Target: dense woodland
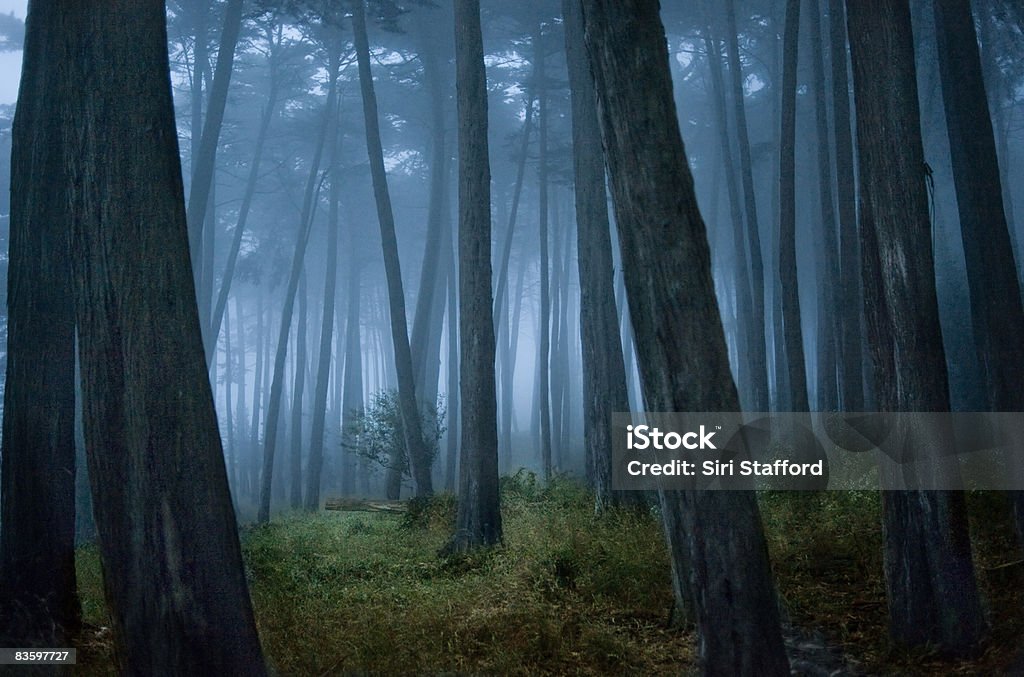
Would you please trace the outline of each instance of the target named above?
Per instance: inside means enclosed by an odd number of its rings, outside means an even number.
[[[937,670],[1024,670],[1022,627],[1021,569],[1024,493],[978,497],[950,491],[890,491],[868,497],[781,497],[745,491],[618,491],[611,482],[611,413],[627,411],[1024,411],[1024,309],[1021,302],[1024,177],[1024,6],[1014,0],[665,0],[237,0],[29,1],[26,21],[0,15],[0,49],[24,53],[17,106],[0,107],[0,206],[6,300],[0,336],[4,372],[0,552],[0,646],[103,646],[80,652],[94,668],[136,674],[422,672],[700,672],[711,675],[851,674],[919,669],[926,655]],[[617,602],[586,613],[628,616],[650,595],[653,620],[637,624],[638,643],[675,647],[655,663],[587,663],[587,656],[615,654],[563,631],[556,643],[583,662],[514,663],[452,647],[450,659],[375,663],[358,653],[308,664],[291,662],[267,605],[303,605],[301,595],[274,597],[264,587],[315,536],[346,554],[408,538],[387,519],[322,514],[325,504],[398,510],[432,534],[413,556],[423,578],[469,575],[507,560],[515,590],[517,549],[536,535],[524,514],[594,534],[588,553],[544,559],[553,583],[578,595],[611,560],[616,539],[633,547],[635,580],[601,588]],[[842,631],[805,608],[778,553],[788,553],[861,601],[874,581],[879,613],[849,604]],[[888,657],[858,658],[849,623],[875,627]],[[859,573],[829,578],[849,534],[844,522],[871,534],[853,545]],[[779,534],[780,523],[794,534],[831,524],[836,538],[800,551]],[[800,653],[807,632],[823,634],[825,658]],[[348,563],[323,585],[359,585]],[[537,619],[511,614],[508,642]],[[981,541],[978,520],[1002,535]],[[301,560],[291,582],[312,575]]]

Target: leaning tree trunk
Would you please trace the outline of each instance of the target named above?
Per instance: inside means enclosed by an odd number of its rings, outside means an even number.
[[[797,61],[800,0],[787,0],[783,47],[783,60],[779,186],[779,267],[783,332],[782,340],[788,369],[788,380],[791,396],[790,402],[793,411],[805,412],[809,410],[801,320],[796,253],[796,190],[795,173]]]
[[[62,65],[54,55],[62,52],[62,10],[55,3],[35,2],[29,10],[18,104],[13,125],[8,303],[7,368],[3,404],[2,484],[0,511],[0,644],[7,646],[68,646],[79,625],[79,607],[76,591],[74,553],[75,521],[75,402],[74,307],[68,290],[71,284],[67,225],[71,215],[65,195],[54,192],[67,185],[64,163],[66,153],[59,122],[52,113],[65,99]]]
[[[192,274],[168,60],[165,5],[159,0],[111,3],[60,2],[70,49],[52,55],[66,70],[70,91],[61,109],[74,219],[70,222],[74,294],[80,354],[85,436],[107,601],[122,671],[127,674],[265,674],[264,665],[245,577],[211,389],[206,370]]]
[[[321,126],[305,191],[296,244],[285,294],[273,367],[273,374],[265,414],[264,451],[258,514],[258,521],[263,524],[269,521],[275,459],[288,340],[296,296],[312,222],[313,201],[317,185],[317,176],[327,133],[330,127],[337,98],[337,68],[328,74],[330,81]]]
[[[664,30],[659,17],[657,0],[582,0],[587,43],[598,94],[600,118],[613,196],[631,318],[636,338],[646,408],[655,411],[737,411],[740,403],[731,374],[710,269],[710,253],[677,121]],[[669,523],[677,526],[667,532],[676,575],[686,577],[699,632],[700,657],[705,674],[789,675],[788,664],[782,640],[777,603],[756,498],[748,491],[663,491],[660,498]]]
[[[962,1],[934,0],[934,10],[943,96],[969,288],[975,344],[993,411],[1024,412],[1024,392],[1019,379],[1024,370],[1024,315],[1013,247],[1004,204],[995,140],[983,78],[981,62],[970,4]],[[1024,492],[1014,492],[1019,535],[1024,540]]]
[[[913,47],[908,0],[885,0],[868,4],[853,0],[847,2],[848,26],[855,90],[860,189],[861,247],[868,338],[874,367],[878,405],[881,411],[949,411],[948,379],[938,311]],[[933,645],[950,652],[963,652],[977,643],[984,628],[974,575],[963,493],[909,490],[883,492],[884,559],[892,636],[899,642],[911,645]]]
[[[460,339],[461,461],[456,531],[444,552],[454,553],[499,543],[502,538],[498,472],[496,383],[495,378],[495,345],[492,305],[490,174],[488,151],[487,95],[479,0],[455,0],[455,39],[458,124],[459,174],[459,335]]]
[[[414,370],[408,332],[401,270],[394,219],[383,158],[377,103],[370,68],[370,56],[366,25],[364,0],[356,0],[352,19],[364,113],[367,147],[380,229],[387,285],[391,330],[398,384],[399,403],[404,439],[416,496],[428,496],[433,494],[429,451],[424,438],[421,419],[417,403]]]

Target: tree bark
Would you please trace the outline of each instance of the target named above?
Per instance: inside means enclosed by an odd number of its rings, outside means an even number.
[[[75,516],[75,335],[67,225],[71,215],[65,194],[55,192],[68,185],[64,162],[67,151],[56,111],[64,100],[63,66],[55,56],[63,47],[63,17],[58,3],[33,2],[27,17],[21,84],[12,133],[9,272],[7,292],[7,366],[3,406],[2,483],[0,513],[0,644],[7,646],[68,646],[79,625],[74,556]]]
[[[160,0],[99,3],[59,2],[71,46],[59,55],[72,90],[62,110],[72,200],[71,247],[82,384],[85,436],[108,606],[113,623],[122,672],[128,674],[191,673],[266,674],[247,588],[204,355],[192,273],[168,62],[165,6]]]
[[[400,410],[407,453],[416,496],[428,496],[433,493],[429,452],[423,435],[421,419],[417,403],[414,367],[410,347],[401,270],[395,226],[383,157],[377,105],[369,62],[370,58],[366,25],[364,0],[355,0],[352,19],[364,113],[367,148],[378,215],[386,276],[392,340],[398,384]]]
[[[587,45],[598,93],[599,115],[613,195],[622,262],[641,371],[645,405],[650,411],[737,411],[740,403],[730,370],[711,274],[706,230],[698,208],[672,95],[668,52],[656,0],[582,0]],[[754,493],[741,491],[661,492],[662,508],[675,528],[667,531],[677,576],[686,574],[699,634],[701,670],[708,675],[789,675],[764,535]]]
[[[487,95],[479,0],[455,0],[455,42],[458,124],[459,174],[459,322],[460,354],[461,447],[459,495],[455,533],[443,551],[449,554],[501,543],[502,535],[498,472],[496,391],[491,256],[490,175],[487,139],[488,123]]]
[[[289,471],[290,490],[289,495],[290,506],[294,509],[300,509],[302,505],[302,461],[303,439],[303,406],[305,390],[307,351],[308,296],[305,270],[301,274],[297,292],[299,310],[296,331],[295,364],[292,383],[290,437],[291,445]]]
[[[912,35],[908,0],[886,0],[867,4],[851,0],[847,4],[849,38],[854,76],[860,180],[861,245],[868,339],[875,373],[875,390],[880,411],[949,411],[947,370],[938,313]],[[896,641],[911,645],[929,644],[954,653],[967,651],[981,638],[983,624],[970,550],[963,493],[933,491],[889,491],[883,493],[884,559],[892,636]]]
[[[535,77],[538,94],[538,157],[540,268],[539,346],[538,365],[539,380],[537,406],[539,410],[539,424],[542,467],[545,481],[550,481],[553,472],[550,385],[550,318],[549,239],[548,226],[549,212],[548,197],[547,152],[548,94],[545,74],[542,27],[538,23],[533,40]]]

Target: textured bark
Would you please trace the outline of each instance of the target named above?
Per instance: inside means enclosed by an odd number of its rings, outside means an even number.
[[[760,230],[753,179],[753,170],[744,98],[742,63],[739,56],[737,28],[735,14],[735,0],[727,0],[725,8],[726,20],[726,44],[739,154],[739,168],[742,181],[744,211],[746,218],[747,257],[749,261],[752,305],[748,341],[750,353],[749,366],[749,382],[752,398],[752,411],[767,411],[769,402],[766,343],[764,271],[761,247]]]
[[[196,309],[169,72],[164,2],[157,0],[81,3],[68,0],[59,4],[71,46],[58,56],[69,70],[70,92],[62,111],[72,198],[71,249],[81,368],[85,437],[107,599],[123,674],[265,674],[244,573]]]
[[[840,325],[839,381],[842,410],[856,412],[864,409],[863,309],[860,282],[860,262],[856,208],[853,147],[851,125],[845,16],[842,0],[828,0],[832,83],[832,105],[835,152],[839,239],[839,288],[838,309]]]
[[[79,623],[74,560],[75,504],[75,397],[74,308],[69,289],[71,282],[67,227],[70,216],[66,195],[60,192],[68,182],[63,166],[65,151],[57,110],[64,98],[63,66],[55,56],[62,49],[63,19],[57,2],[33,2],[28,13],[22,75],[12,134],[12,159],[8,303],[7,367],[3,405],[2,498],[0,513],[0,644],[7,646],[68,646]]]
[[[273,366],[273,372],[265,415],[264,451],[259,500],[258,520],[261,524],[269,521],[278,430],[288,342],[296,295],[312,223],[313,202],[317,184],[317,174],[320,166],[324,144],[336,103],[337,69],[329,74],[329,88],[310,172],[306,185],[296,244],[285,294]]]
[[[784,345],[790,392],[790,404],[793,411],[808,411],[809,409],[798,284],[795,229],[796,225],[796,169],[795,156],[797,65],[800,0],[787,0],[783,47],[783,60],[779,186],[779,267],[783,330],[782,341]]]
[[[730,371],[712,280],[706,230],[698,208],[672,96],[668,52],[656,0],[583,0],[587,45],[598,91],[599,115],[610,176],[626,286],[641,372],[645,404],[650,411],[736,411],[740,406]],[[752,492],[689,491],[661,493],[662,508],[673,527],[667,531],[675,575],[686,577],[697,623],[702,671],[709,675],[789,675],[767,552],[755,496]]]
[[[443,550],[448,554],[501,543],[502,537],[498,473],[496,384],[495,379],[495,344],[492,305],[490,174],[487,138],[487,95],[479,0],[455,0],[455,33],[459,166],[459,281],[460,395],[462,420],[459,495],[455,534]]]
[[[364,0],[355,0],[352,20],[364,114],[367,147],[380,229],[387,285],[392,342],[394,349],[395,368],[398,381],[399,404],[407,453],[416,496],[428,496],[433,493],[429,452],[423,435],[421,417],[417,406],[415,376],[408,331],[402,277],[394,219],[383,158],[377,102],[371,73]]]
[[[949,411],[947,371],[938,314],[912,36],[908,0],[884,0],[870,5],[852,0],[847,3],[848,27],[855,88],[860,189],[861,247],[868,338],[875,376],[875,390],[880,411]],[[892,635],[898,642],[914,645],[930,644],[950,652],[965,652],[980,639],[983,625],[970,550],[963,494],[952,492],[892,491],[883,493],[884,558]]]

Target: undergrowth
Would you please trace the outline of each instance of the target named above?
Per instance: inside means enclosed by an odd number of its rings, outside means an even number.
[[[411,504],[407,514],[342,513],[296,514],[241,531],[246,570],[264,650],[271,666],[281,675],[366,674],[680,674],[694,671],[694,634],[667,627],[672,601],[668,561],[655,511],[615,510],[595,518],[591,495],[570,480],[557,479],[546,487],[530,473],[501,479],[505,542],[500,548],[452,558],[436,555],[452,533],[456,500],[446,495]],[[762,493],[762,511],[784,612],[795,625],[820,631],[866,674],[992,674],[1007,663],[1022,632],[1023,566],[1000,567],[1016,552],[999,502],[1001,497],[974,495],[970,501],[980,583],[993,621],[990,639],[974,662],[947,663],[926,651],[904,652],[887,644],[878,495],[869,492]],[[88,675],[111,673],[111,635],[105,615],[96,549],[86,547],[79,552],[79,583],[88,631],[79,646],[79,663]]]

